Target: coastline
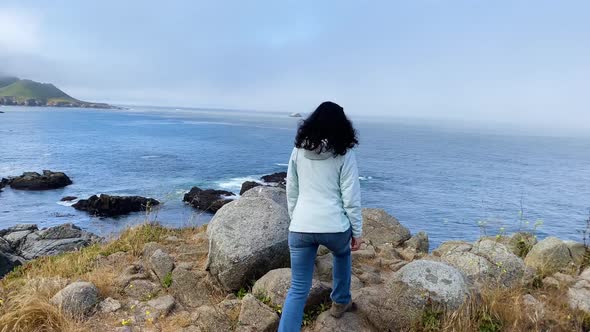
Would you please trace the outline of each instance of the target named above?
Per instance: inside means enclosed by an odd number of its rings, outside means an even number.
[[[277,252],[287,253],[286,240],[285,198],[283,189],[264,186],[221,208],[208,226],[171,229],[155,224],[146,224],[128,229],[118,237],[74,252],[34,260],[6,276],[0,283],[0,325],[18,328],[17,317],[30,315],[33,299],[43,304],[43,309],[35,314],[49,318],[60,327],[99,330],[133,331],[148,328],[165,331],[197,331],[202,328],[217,331],[247,331],[254,326],[260,331],[273,331],[277,324],[284,295],[284,279],[289,277],[288,262],[270,251],[253,248],[283,248]],[[450,326],[459,331],[469,331],[493,325],[492,332],[511,327],[521,330],[539,329],[582,330],[587,327],[590,311],[589,302],[590,254],[581,243],[568,243],[552,237],[538,242],[533,234],[521,233],[482,238],[474,242],[446,241],[432,251],[427,250],[428,235],[421,232],[413,233],[381,209],[364,209],[365,242],[360,251],[353,253],[353,296],[358,308],[337,322],[328,315],[331,268],[331,255],[323,248],[318,253],[311,298],[315,304],[306,309],[303,331],[332,331],[337,327],[366,331],[397,330],[434,331]],[[92,301],[81,310],[75,303],[63,302],[59,294],[75,288],[87,291]],[[223,225],[236,225],[233,218],[245,218],[237,234]],[[265,220],[256,217],[260,208],[270,209]],[[269,222],[273,225],[272,236],[260,226]],[[30,294],[17,301],[16,294]],[[227,258],[234,262],[228,266],[224,262]],[[269,264],[269,254],[276,258]],[[235,235],[242,238],[237,245]],[[34,291],[27,286],[37,285]]]

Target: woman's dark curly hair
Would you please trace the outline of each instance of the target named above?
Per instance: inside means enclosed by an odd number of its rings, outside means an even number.
[[[358,145],[357,133],[352,124],[345,114],[342,107],[335,103],[327,101],[320,104],[317,108],[307,119],[303,120],[298,129],[295,141],[295,147],[312,151],[317,150],[321,152],[331,152],[335,155],[345,155],[348,150]]]

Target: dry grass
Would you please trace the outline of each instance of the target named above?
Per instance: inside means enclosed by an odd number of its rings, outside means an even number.
[[[36,280],[25,280],[22,286],[17,289],[13,289],[8,292],[2,292],[2,296],[5,300],[0,308],[0,331],[5,332],[11,332],[50,331],[71,332],[86,331],[78,320],[66,316],[56,307],[50,304],[49,300],[59,289],[65,285],[65,280],[55,279],[38,279]]]
[[[95,244],[75,252],[65,253],[57,256],[45,257],[34,260],[16,269],[0,281],[0,332],[39,331],[52,331],[75,332],[88,330],[78,320],[65,316],[54,306],[49,303],[49,299],[71,280],[85,280],[94,283],[97,287],[101,297],[114,295],[114,280],[128,263],[141,255],[144,245],[149,242],[162,242],[166,236],[173,235],[183,239],[190,239],[205,229],[204,227],[179,229],[169,229],[157,224],[148,223],[125,230],[118,238],[103,244]],[[119,260],[104,264],[105,257],[116,252],[125,252],[128,260]]]
[[[510,289],[496,288],[483,289],[481,293],[472,295],[470,300],[465,303],[459,310],[452,312],[445,312],[436,308],[428,308],[415,327],[415,331],[478,331],[482,332],[515,331],[590,331],[590,315],[569,309],[564,289],[534,289],[523,287]],[[524,302],[523,298],[527,293],[544,303],[544,308],[536,311],[534,306],[527,306]]]

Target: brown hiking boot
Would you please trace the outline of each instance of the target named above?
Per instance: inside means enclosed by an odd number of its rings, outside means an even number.
[[[333,302],[330,311],[331,316],[338,318],[342,317],[343,314],[348,311],[352,309],[353,304],[352,299],[349,303],[345,304],[340,304]]]

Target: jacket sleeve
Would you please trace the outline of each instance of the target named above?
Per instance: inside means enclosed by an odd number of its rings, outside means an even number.
[[[340,181],[341,196],[344,209],[352,227],[352,233],[353,237],[357,238],[362,236],[362,229],[363,223],[362,219],[361,202],[360,184],[358,171],[355,154],[352,150],[349,150],[345,157],[344,163],[341,170]]]
[[[296,157],[298,152],[297,148],[294,148],[291,155],[288,166],[286,185],[288,208],[289,217],[292,218],[293,212],[298,200],[299,192],[299,187],[297,170]]]

